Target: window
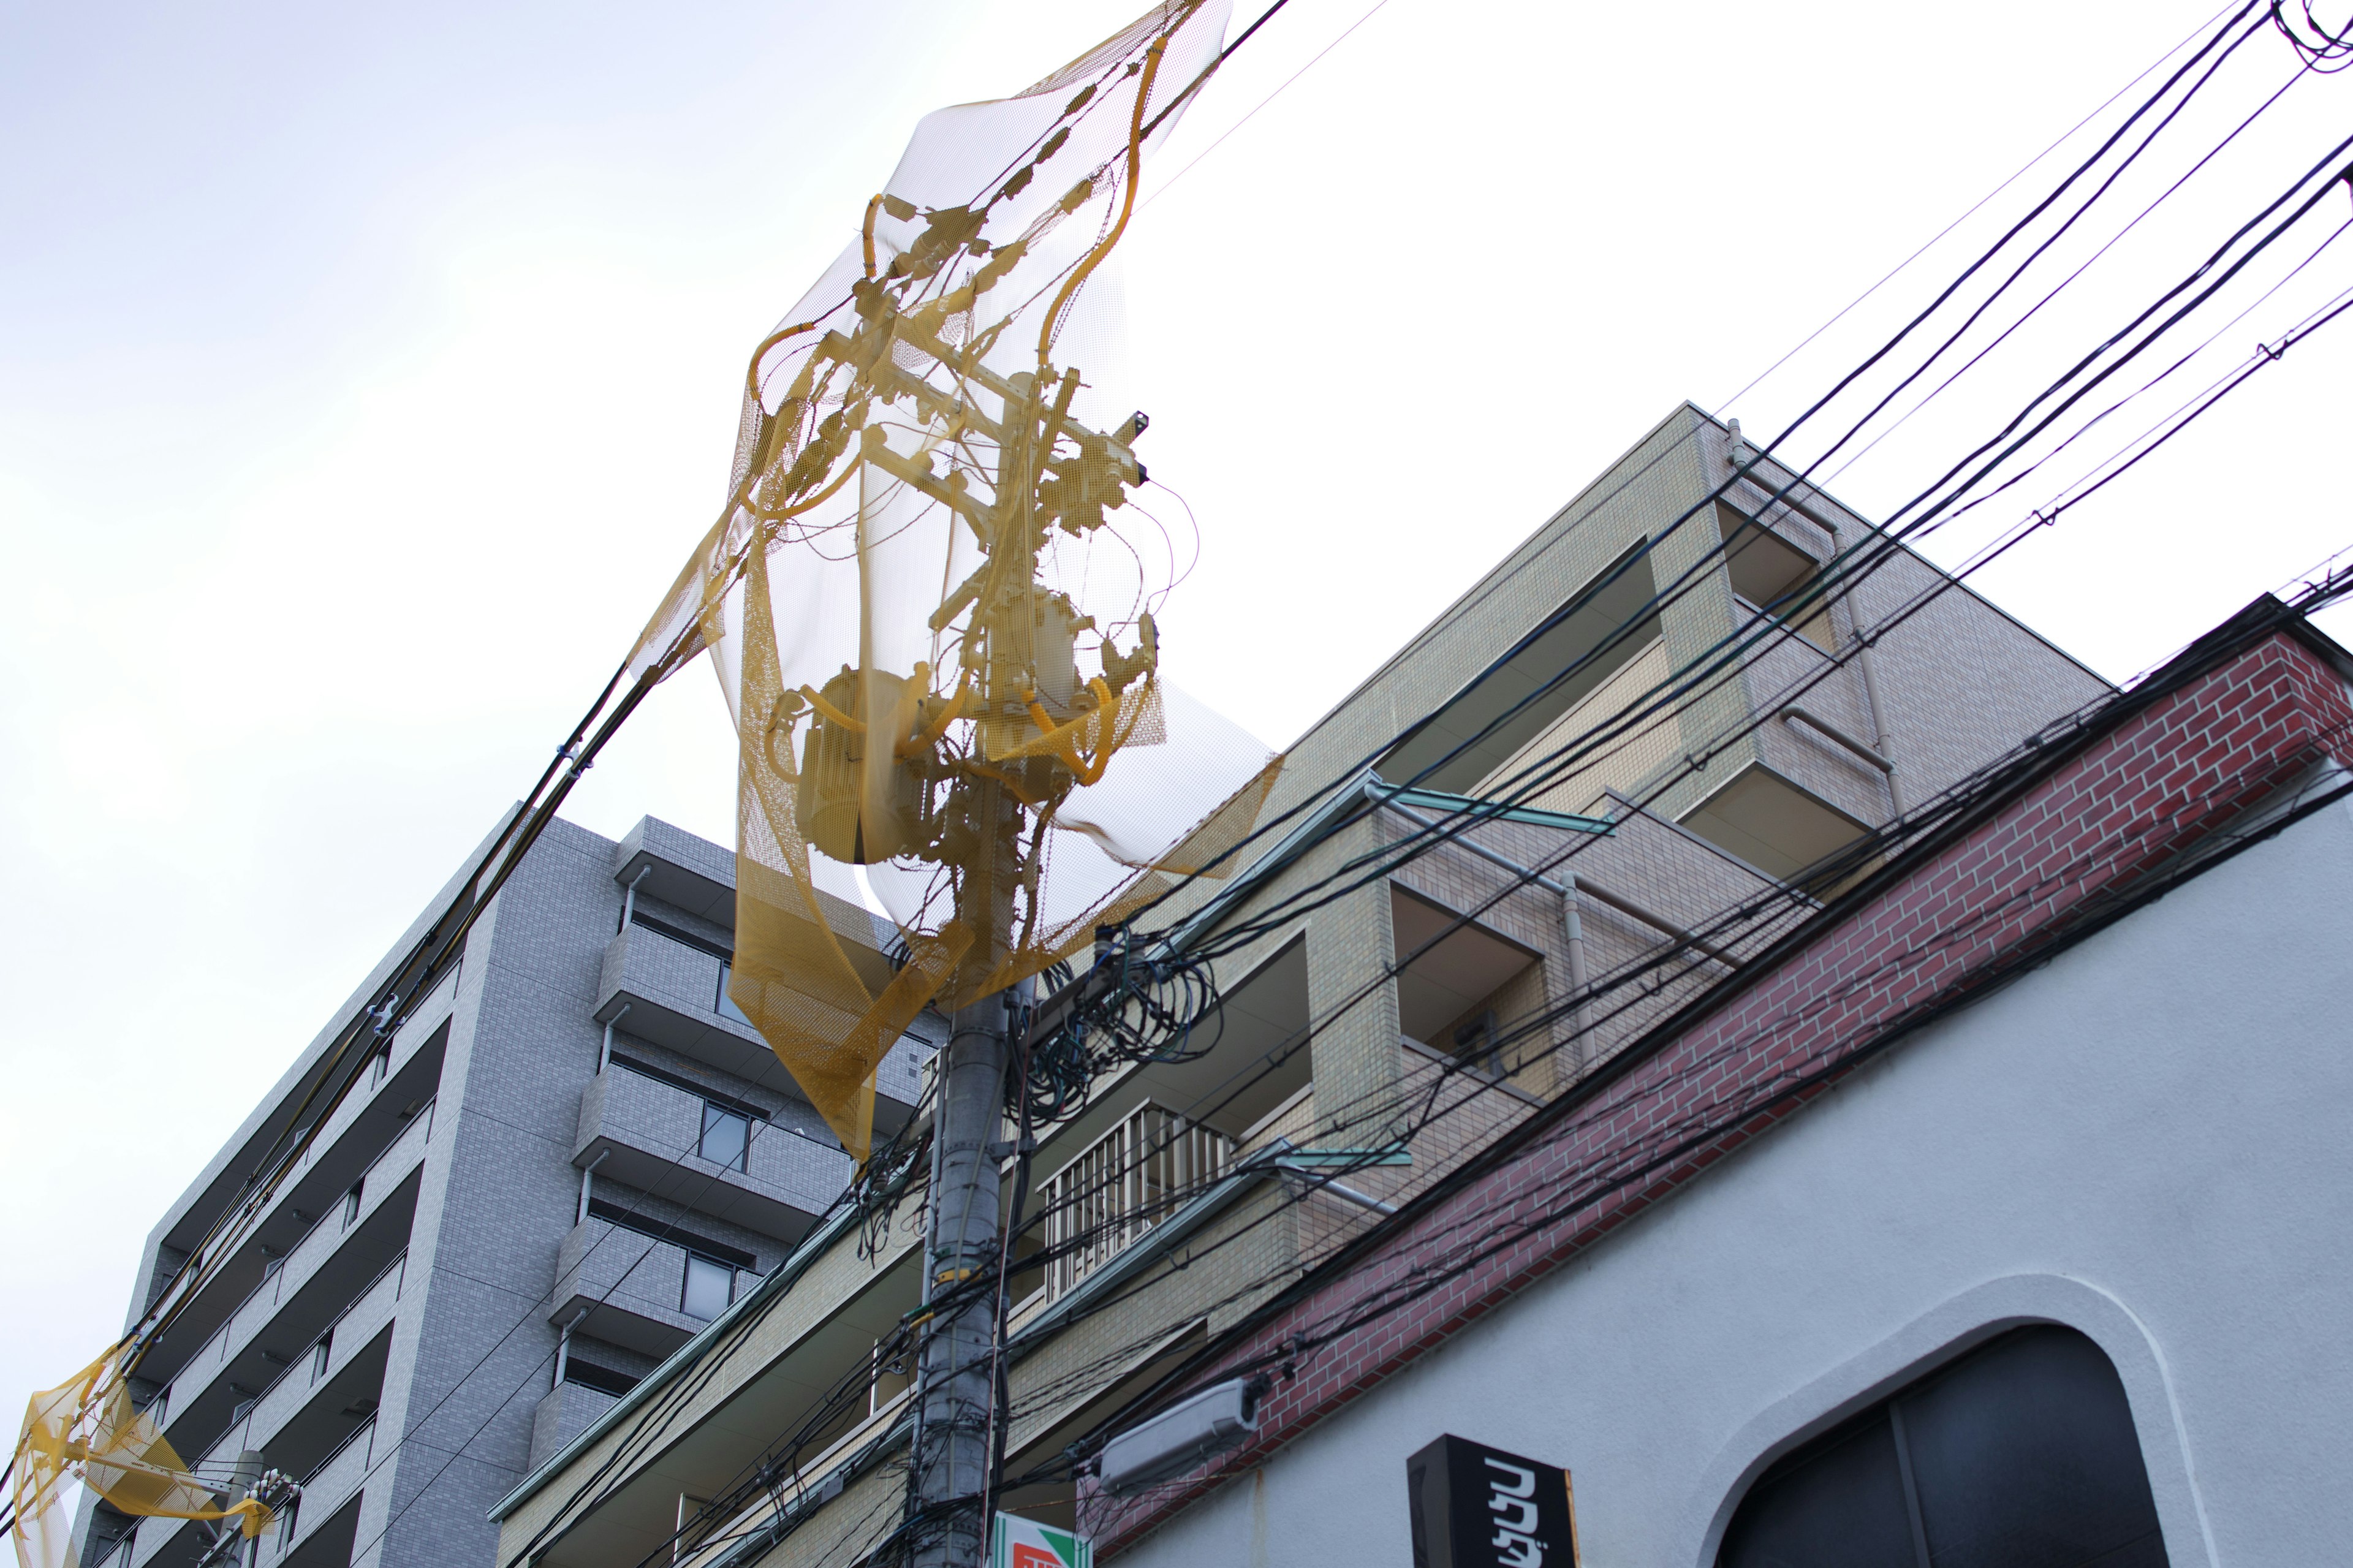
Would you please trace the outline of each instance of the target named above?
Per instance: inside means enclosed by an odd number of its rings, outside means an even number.
[[[687,1256],[681,1310],[684,1315],[707,1321],[719,1316],[732,1301],[734,1270],[729,1264],[691,1253]]]
[[[728,992],[733,964],[723,959],[720,967],[713,1010],[723,1017],[751,1026],[752,1021],[733,1000]]]
[[[1492,1077],[1497,1075],[1502,1065],[1500,1037],[1495,1009],[1488,1007],[1470,1021],[1453,1029],[1451,1037],[1455,1053],[1476,1068]]]
[[[346,1230],[356,1222],[363,1205],[364,1181],[353,1184],[343,1196],[342,1206],[342,1224]]]
[[[727,1264],[741,1271],[758,1272],[756,1255],[629,1206],[593,1196],[587,1205],[586,1215]]]
[[[2125,1390],[2099,1347],[2073,1330],[2042,1325],[2011,1331],[1781,1459],[1758,1479],[1736,1512],[1717,1561],[1722,1568],[2163,1568],[2168,1561]]]
[[[388,1047],[375,1053],[369,1068],[369,1085],[371,1089],[382,1084],[388,1075],[390,1050]]]
[[[628,1394],[639,1380],[630,1374],[581,1360],[575,1353],[566,1358],[564,1381],[617,1397]]]
[[[332,1358],[332,1334],[318,1341],[312,1351],[311,1373],[311,1379],[314,1383],[327,1374]]]
[[[703,1107],[701,1136],[698,1152],[702,1157],[727,1169],[746,1171],[752,1121],[747,1117],[722,1106],[708,1102]]]

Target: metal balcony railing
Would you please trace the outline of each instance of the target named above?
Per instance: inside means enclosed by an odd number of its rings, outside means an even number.
[[[429,1142],[437,1101],[428,1101],[394,1140],[372,1160],[353,1189],[361,1194],[356,1212],[347,1217],[345,1205],[338,1203],[312,1223],[278,1264],[238,1304],[148,1407],[152,1414],[161,1405],[160,1424],[167,1426],[174,1411],[184,1410],[272,1319],[290,1293],[301,1288],[375,1209],[386,1194],[404,1181]]]
[[[1045,1247],[1052,1257],[1047,1267],[1041,1299],[1049,1301],[1067,1292],[1232,1168],[1236,1145],[1228,1136],[1146,1101],[1041,1184],[1039,1194]]]

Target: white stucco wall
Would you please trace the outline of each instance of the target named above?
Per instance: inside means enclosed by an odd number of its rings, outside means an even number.
[[[1586,1568],[1707,1564],[1744,1482],[1790,1444],[2002,1328],[2038,1319],[2074,1325],[2106,1348],[2126,1384],[2175,1568],[2346,1562],[2353,1514],[2353,1043],[2343,1020],[2353,988],[2353,805],[2338,804],[2221,867],[1971,1009],[1930,1029],[1556,1276],[1121,1554],[1123,1568],[1271,1564],[1401,1568],[1409,1563],[1405,1458],[1442,1430],[1567,1465],[1573,1470]]]

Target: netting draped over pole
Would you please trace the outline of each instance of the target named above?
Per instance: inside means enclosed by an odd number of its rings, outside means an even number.
[[[751,358],[727,501],[661,600],[612,689],[626,694],[596,743],[649,689],[708,651],[738,731],[737,921],[729,992],[854,1158],[870,1153],[876,1067],[925,1005],[953,1012],[1034,974],[1211,860],[1250,830],[1280,766],[1256,742],[1165,681],[1155,620],[1177,553],[1133,494],[1147,479],[1134,445],[1147,423],[1121,388],[1114,247],[1126,230],[1144,163],[1218,61],[1227,0],[1171,0],[1018,95],[927,115],[842,253]],[[10,1474],[13,1537],[22,1568],[58,1568],[72,1559],[63,1500],[77,1479],[132,1516],[236,1521],[249,1536],[269,1524],[269,1508],[200,1480],[132,1401],[125,1383],[164,1321],[149,1315],[139,1331],[29,1407]],[[184,1305],[246,1241],[278,1178],[266,1173],[165,1294]],[[818,890],[811,857],[857,867],[898,928],[880,945],[866,912]]]
[[[740,739],[737,952],[729,990],[854,1156],[868,1152],[879,1060],[926,1003],[951,1013],[1064,957],[1246,833],[1275,774],[1265,749],[1164,680],[1155,613],[1168,586],[1158,525],[1123,526],[1145,472],[1133,445],[1145,426],[1119,386],[1117,301],[1107,287],[1144,162],[1217,58],[1224,4],[1165,4],[1020,95],[930,114],[841,254],[753,356],[728,502],[640,638],[634,659],[664,672],[709,649]],[[906,963],[877,974],[837,932],[844,907],[818,892],[811,855],[858,867],[897,925]]]

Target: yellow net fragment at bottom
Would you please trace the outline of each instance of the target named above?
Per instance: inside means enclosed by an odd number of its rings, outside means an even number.
[[[75,1561],[67,1507],[69,1485],[77,1480],[126,1515],[202,1521],[237,1520],[241,1534],[251,1540],[275,1524],[273,1511],[250,1497],[226,1505],[185,1465],[153,1420],[133,1407],[121,1372],[117,1352],[111,1351],[64,1384],[30,1398],[10,1479],[14,1545],[20,1568],[69,1568]]]

